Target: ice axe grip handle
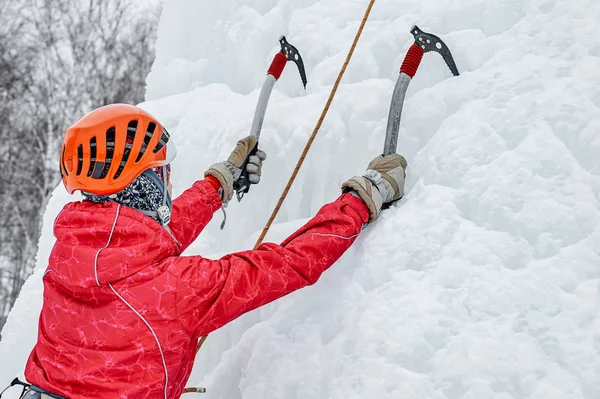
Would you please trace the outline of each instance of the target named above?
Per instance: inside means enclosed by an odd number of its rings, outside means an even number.
[[[240,176],[234,183],[234,189],[236,192],[239,202],[244,194],[249,192],[250,187],[251,183],[249,179],[249,174],[247,170],[247,167],[250,157],[256,154],[258,149],[258,141],[257,143],[248,155],[241,166],[241,172]]]
[[[282,73],[287,62],[287,60],[286,56],[282,52],[278,52],[274,57],[274,58],[268,70],[267,74],[270,75],[274,76],[276,80],[278,80]]]
[[[424,54],[424,50],[414,43],[409,49],[407,53],[400,69],[400,73],[404,73],[413,78],[416,73]]]

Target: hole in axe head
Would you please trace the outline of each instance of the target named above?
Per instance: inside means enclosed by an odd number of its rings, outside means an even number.
[[[453,59],[449,49],[441,39],[435,35],[430,33],[424,32],[416,25],[412,25],[410,32],[413,34],[415,41],[415,45],[419,47],[425,52],[436,51],[441,55],[454,76],[459,76],[459,72]]]

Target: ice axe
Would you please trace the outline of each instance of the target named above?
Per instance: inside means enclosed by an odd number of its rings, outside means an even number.
[[[459,72],[450,51],[444,42],[438,36],[424,32],[415,25],[410,29],[415,39],[414,44],[410,47],[407,53],[400,69],[400,74],[397,80],[392,97],[388,119],[383,153],[384,157],[396,152],[398,134],[400,123],[404,100],[409,84],[416,73],[422,59],[424,53],[433,51],[440,54],[454,76],[458,76]]]
[[[278,39],[282,49],[275,55],[269,68],[259,96],[250,133],[257,138],[257,143],[249,155],[254,155],[258,148],[258,143],[269,99],[275,84],[280,77],[288,61],[292,61],[297,65],[304,88],[306,89],[307,79],[304,64],[297,48],[287,42],[286,38],[283,35]],[[246,167],[249,159],[246,159],[241,167],[242,172],[239,178],[234,185],[238,202],[243,198],[244,194],[248,192],[250,187],[250,181]],[[188,387],[184,389],[183,393],[202,393],[207,392],[205,388]],[[201,337],[197,345],[196,353],[198,353],[208,336],[208,334]],[[223,228],[225,220],[221,226]]]
[[[250,135],[257,137],[257,143],[249,155],[254,155],[258,147],[258,143],[269,99],[275,84],[280,77],[288,61],[292,61],[297,65],[304,88],[306,89],[307,79],[304,64],[297,48],[287,42],[285,36],[281,36],[279,40],[282,49],[275,55],[269,68],[259,96],[250,132]],[[241,167],[242,171],[241,175],[234,185],[238,202],[243,198],[244,194],[248,192],[250,188],[250,183],[246,166],[249,160],[247,159]]]

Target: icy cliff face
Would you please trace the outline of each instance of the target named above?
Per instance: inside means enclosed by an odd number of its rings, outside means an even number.
[[[409,30],[414,23],[441,36],[452,50],[462,76],[453,78],[437,54],[427,54],[409,90],[403,114],[398,150],[409,162],[406,197],[365,230],[352,248],[316,285],[241,318],[211,335],[200,355],[189,384],[207,386],[206,398],[494,398],[568,398],[595,399],[600,397],[600,330],[598,285],[600,281],[600,86],[597,79],[600,68],[600,2],[540,1],[427,0],[418,2],[378,0],[320,133],[268,239],[278,242],[325,203],[337,197],[342,180],[363,171],[369,160],[381,152],[390,97],[401,61],[412,40]],[[219,231],[220,214],[187,253],[210,257],[251,247],[284,186],[316,122],[367,6],[365,1],[348,0],[226,1],[166,1],[159,31],[157,59],[148,80],[148,102],[141,105],[165,123],[181,151],[172,168],[176,192],[182,192],[211,164],[226,157],[237,139],[248,134],[260,86],[282,33],[301,50],[310,83],[305,93],[293,65],[287,67],[272,96],[260,144],[268,154],[262,182],[239,204],[231,203],[226,230]],[[41,278],[52,243],[52,220],[69,197],[59,186],[47,210],[36,273],[29,279],[9,319],[0,348],[0,377],[7,382],[20,372],[33,344],[42,294]]]

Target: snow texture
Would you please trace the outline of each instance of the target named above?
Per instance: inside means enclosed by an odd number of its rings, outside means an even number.
[[[330,112],[268,239],[280,241],[337,194],[342,181],[363,171],[368,162],[382,150],[390,98],[402,58],[412,42],[411,25],[439,34],[453,51],[461,76],[453,78],[437,54],[426,54],[406,97],[398,149],[409,161],[405,198],[366,228],[352,248],[316,284],[244,316],[210,336],[198,358],[189,384],[207,387],[205,398],[286,398],[577,399],[600,399],[600,86],[597,79],[600,68],[600,3],[596,0],[422,0],[377,0]],[[282,33],[302,52],[310,81],[305,93],[294,65],[289,63],[272,95],[261,138],[261,146],[267,153],[262,182],[239,203],[229,205],[227,227],[220,232],[221,213],[187,252],[211,257],[251,247],[275,204],[317,120],[367,6],[367,0],[285,0],[225,1],[173,0],[165,3],[159,30],[157,58],[148,79],[146,109],[155,114],[171,131],[180,151],[172,169],[176,192],[182,192],[211,164],[227,157],[237,139],[248,133],[262,81]],[[46,212],[35,274],[28,280],[7,322],[0,345],[0,385],[21,374],[34,339],[42,295],[41,279],[53,241],[52,222],[64,203],[72,199],[58,186]]]

